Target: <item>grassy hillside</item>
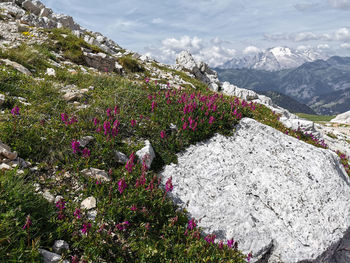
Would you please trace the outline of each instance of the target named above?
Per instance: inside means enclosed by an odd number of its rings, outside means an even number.
[[[287,129],[278,121],[279,117],[265,107],[210,91],[206,86],[180,72],[165,68],[164,72],[184,77],[191,85],[178,89],[170,85],[165,88],[161,83],[168,80],[155,81],[149,79],[152,71],[164,67],[156,65],[153,69],[136,59],[126,58],[120,62],[129,69],[122,75],[112,72],[98,72],[78,65],[84,66],[79,57],[69,53],[65,47],[87,46],[84,42],[73,37],[58,37],[56,32],[43,32],[51,39],[55,39],[57,45],[23,45],[15,49],[1,51],[1,57],[16,61],[31,70],[33,76],[26,76],[8,66],[0,65],[0,92],[7,97],[0,107],[0,140],[18,152],[19,156],[33,164],[20,175],[16,167],[11,171],[0,170],[0,262],[39,262],[38,248],[50,249],[54,240],[63,239],[69,243],[71,249],[62,256],[74,262],[177,262],[247,262],[250,257],[241,253],[237,242],[215,239],[214,233],[204,237],[196,225],[197,219],[188,218],[186,210],[176,207],[166,194],[173,189],[171,181],[163,182],[159,172],[166,163],[177,162],[176,154],[192,144],[210,138],[214,133],[233,134],[235,125],[244,117],[250,117],[318,147],[324,147],[322,143],[309,135]],[[145,140],[149,140],[154,149],[156,156],[149,170],[144,160],[138,160],[134,153],[143,147]],[[82,170],[91,167],[106,171],[111,180],[105,181],[83,176]],[[92,196],[97,199],[96,218],[92,218],[89,212],[81,208],[81,201]],[[64,88],[72,85],[81,95],[73,102],[68,102],[64,97]],[[57,58],[52,56],[53,52],[68,52],[64,59],[72,63],[63,63],[57,68],[49,61]],[[48,191],[55,197],[60,196],[55,204],[49,203],[38,192]],[[128,161],[125,165],[117,162],[116,151],[128,155]],[[81,148],[79,141],[85,136],[93,136],[92,142]],[[47,67],[55,68],[56,76],[49,76],[44,74]]]

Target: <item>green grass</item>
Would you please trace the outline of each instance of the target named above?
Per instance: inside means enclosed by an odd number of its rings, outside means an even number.
[[[316,122],[328,122],[334,118],[335,118],[335,115],[330,115],[332,116],[326,115],[314,115],[302,113],[296,113],[297,116],[301,118]]]
[[[126,78],[112,73],[103,74],[72,74],[63,68],[56,69],[56,76],[41,76],[44,80],[36,80],[5,66],[0,67],[0,92],[6,94],[6,101],[1,107],[6,113],[0,116],[0,140],[18,152],[19,156],[36,164],[39,168],[37,172],[28,172],[21,177],[13,172],[0,172],[0,262],[37,262],[39,257],[37,248],[42,247],[49,249],[55,239],[65,239],[71,248],[63,257],[69,259],[73,256],[92,262],[245,262],[246,257],[237,248],[219,247],[204,241],[200,228],[188,229],[188,216],[185,210],[179,210],[168,197],[160,184],[159,171],[166,164],[177,161],[176,154],[192,144],[209,138],[216,133],[232,136],[234,127],[241,117],[250,117],[316,146],[323,147],[318,142],[300,132],[287,129],[278,121],[279,117],[263,105],[243,104],[238,99],[209,91],[205,85],[181,72],[159,67],[195,85],[196,89],[186,87],[182,90],[162,90],[154,84],[133,79],[137,61],[128,56],[125,63],[129,63]],[[124,165],[118,164],[114,158],[115,151],[120,151],[129,156],[141,148],[145,139],[150,141],[157,155],[150,170],[143,169],[142,160],[135,159],[132,171],[127,171]],[[79,89],[93,87],[79,102],[90,106],[85,109],[78,110],[73,104],[65,102],[55,83],[62,86],[74,84]],[[71,47],[73,53],[66,55],[72,59],[78,58],[77,47],[86,44],[71,36],[64,38],[62,34],[70,35],[70,31],[56,30],[47,32],[60,44],[53,48],[66,52]],[[67,204],[60,213],[65,217],[58,219],[58,209],[33,192],[33,183],[38,183],[55,195],[62,195]],[[95,221],[89,220],[85,211],[81,211],[80,219],[74,215],[82,200],[93,195],[97,200],[97,217]],[[12,57],[37,72],[44,70],[44,63],[35,64],[27,47],[13,51]],[[108,171],[112,181],[105,183],[84,177],[79,171],[90,166]],[[95,141],[86,147],[91,151],[91,156],[83,156],[82,150],[73,154],[71,142],[88,135],[94,136]],[[29,212],[33,222],[28,242],[28,233],[22,229]],[[44,46],[35,48],[44,60],[50,58],[50,49]],[[108,123],[118,126],[118,132],[116,136],[104,128]],[[16,96],[25,97],[31,105],[25,106],[15,100]],[[9,111],[16,105],[20,107],[20,116],[12,116]],[[80,230],[88,223],[92,225],[87,234],[82,234]],[[122,179],[127,184],[123,192],[119,189]],[[128,221],[124,229],[118,229],[117,225]],[[66,114],[68,120],[61,120],[61,114]],[[169,129],[171,123],[177,126],[176,130]],[[343,157],[342,163],[347,166],[348,160]],[[69,124],[74,117],[78,122]],[[130,121],[137,121],[133,127]],[[141,72],[142,77],[148,72]]]

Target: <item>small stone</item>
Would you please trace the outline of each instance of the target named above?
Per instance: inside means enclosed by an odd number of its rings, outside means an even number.
[[[1,94],[0,95],[0,107],[5,101],[5,95]]]
[[[92,178],[98,181],[102,181],[107,182],[105,181],[110,181],[111,179],[108,175],[104,170],[102,170],[95,168],[89,168],[81,171],[81,173],[85,176],[87,176]]]
[[[43,196],[48,202],[53,203],[55,201],[55,197],[50,193],[48,189],[47,189],[45,190],[44,191]]]
[[[0,170],[12,170],[11,166],[8,165],[4,163],[3,163],[1,164],[0,165]]]
[[[79,141],[81,147],[84,148],[93,141],[96,139],[92,136],[86,136],[82,138]]]
[[[59,202],[59,201],[64,199],[64,197],[60,195],[57,195],[55,198],[54,202],[56,203]]]
[[[148,140],[146,140],[145,143],[145,147],[144,147],[140,150],[136,152],[136,154],[141,161],[145,161],[146,166],[149,168],[151,167],[152,162],[155,157],[155,153],[152,146]]]
[[[51,68],[47,68],[46,73],[45,74],[49,76],[56,76],[56,74],[55,69]]]
[[[123,164],[127,163],[128,159],[128,158],[124,153],[116,151],[115,154],[115,158],[118,163]]]
[[[43,249],[39,249],[39,253],[43,256],[43,262],[46,263],[69,263],[69,261],[67,260],[63,260],[62,262],[62,257],[59,255],[55,253],[53,253]]]
[[[97,216],[97,211],[95,210],[90,210],[92,211],[88,211],[87,214],[87,218],[92,221],[96,221],[95,220]]]
[[[10,160],[13,160],[17,158],[17,153],[15,152],[11,152],[11,148],[5,144],[3,144],[0,140],[0,156],[4,156],[6,158]]]
[[[11,61],[7,59],[4,59],[0,60],[0,65],[2,61],[4,63],[8,66],[11,66],[12,67],[18,71],[26,75],[27,75],[31,76],[32,74],[29,70],[22,65],[16,62]]]
[[[96,208],[96,199],[92,196],[90,197],[89,197],[83,200],[81,204],[81,208],[84,209],[90,210],[91,209]]]
[[[53,251],[58,254],[62,254],[65,251],[69,250],[69,245],[66,241],[62,240],[56,240],[53,246]]]

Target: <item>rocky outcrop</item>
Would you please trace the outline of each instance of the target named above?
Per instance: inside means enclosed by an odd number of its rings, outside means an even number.
[[[9,59],[4,59],[0,60],[0,66],[3,63],[8,66],[10,66],[14,68],[16,70],[26,75],[32,75],[32,73],[26,68],[22,65],[16,62],[8,60]]]
[[[151,144],[147,139],[145,142],[145,147],[136,152],[137,157],[138,155],[139,160],[143,162],[144,161],[146,166],[149,168],[151,167],[152,162],[155,157],[155,153]]]
[[[172,176],[173,190],[170,195],[173,200],[182,207],[186,207],[190,217],[196,218],[205,233],[215,233],[218,239],[229,239],[234,238],[245,253],[253,252],[253,262],[285,263],[300,262],[322,262],[315,259],[323,257],[332,260],[347,255],[336,248],[349,242],[344,236],[350,225],[350,207],[348,203],[350,196],[350,181],[336,154],[329,150],[314,147],[251,119],[244,118],[236,128],[235,136],[227,137],[218,134],[209,140],[190,147],[184,152],[178,155],[178,164],[167,165],[162,173],[163,183]],[[264,257],[269,259],[265,261],[258,261]],[[325,261],[330,262],[347,262],[345,261]]]
[[[176,64],[178,69],[181,70],[186,70],[188,71],[195,76],[195,78],[208,85],[209,88],[214,91],[219,91],[220,87],[220,82],[218,78],[217,72],[211,70],[207,64],[203,62],[197,63],[192,56],[188,51],[182,51],[176,58]]]
[[[331,122],[345,124],[350,124],[350,111],[346,111],[348,112],[345,112],[336,116],[335,118],[331,120]]]

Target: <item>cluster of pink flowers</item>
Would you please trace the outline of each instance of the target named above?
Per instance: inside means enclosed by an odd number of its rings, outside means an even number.
[[[85,148],[81,151],[80,146],[80,142],[75,140],[72,140],[71,145],[73,152],[73,154],[77,154],[81,152],[83,154],[81,155],[85,158],[89,158],[91,154],[91,151],[87,148]]]
[[[134,165],[135,156],[134,152],[132,152],[125,166],[125,169],[130,173],[132,172]]]
[[[166,181],[165,188],[166,192],[169,192],[173,190],[172,179],[172,177],[171,177]]]
[[[85,223],[84,222],[83,227],[81,230],[82,233],[86,235],[87,235],[89,231],[91,228],[91,223]]]
[[[20,115],[20,108],[17,106],[16,106],[11,110],[11,114],[14,116],[16,116]]]
[[[120,223],[115,226],[117,230],[118,229],[120,231],[126,230],[128,226],[129,228],[130,224],[128,221],[123,221],[125,222]]]
[[[74,116],[70,118],[69,117],[66,113],[62,113],[60,114],[61,118],[61,120],[64,124],[65,123],[66,126],[71,125],[78,122],[78,120],[76,116]]]
[[[118,183],[118,190],[120,194],[122,194],[127,186],[126,182],[124,178],[123,178],[119,180]]]
[[[65,218],[64,211],[66,209],[65,205],[66,201],[65,203],[64,199],[60,199],[60,200],[56,202],[56,207],[59,209],[58,214],[58,219],[61,220]]]
[[[73,214],[75,218],[76,217],[78,219],[82,218],[81,217],[81,210],[77,208],[77,210],[76,208]]]
[[[104,134],[107,138],[107,141],[112,135],[112,137],[116,137],[119,133],[119,129],[120,123],[118,119],[117,119],[119,112],[120,114],[119,107],[115,106],[113,111],[111,108],[107,108],[106,112],[107,118],[104,122],[103,120],[103,124],[101,127],[100,123],[100,121],[97,117],[93,118],[93,123],[96,128],[97,126],[96,132],[100,133],[103,129]]]

